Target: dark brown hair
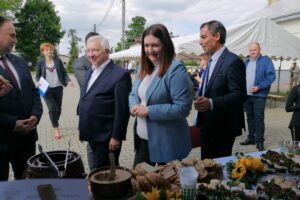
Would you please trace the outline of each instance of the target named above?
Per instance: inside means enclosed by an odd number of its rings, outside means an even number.
[[[10,22],[11,20],[3,16],[0,16],[0,27],[2,27],[2,25],[6,22]]]
[[[206,26],[211,34],[214,36],[218,33],[220,34],[220,42],[221,44],[225,44],[226,40],[226,30],[224,26],[221,22],[214,20],[213,20],[202,24],[200,28],[200,30],[204,27]]]
[[[161,54],[161,59],[160,68],[158,74],[159,76],[163,76],[166,72],[170,66],[175,55],[175,51],[174,46],[168,31],[166,27],[164,25],[160,24],[153,24],[144,31],[142,35],[142,39],[141,58],[141,67],[140,78],[144,78],[147,74],[151,74],[155,68],[153,63],[151,61],[147,56],[145,52],[144,45],[144,40],[146,36],[151,35],[159,39],[162,45]]]
[[[86,44],[88,39],[93,36],[99,35],[99,33],[93,32],[89,32],[85,37],[85,44]]]

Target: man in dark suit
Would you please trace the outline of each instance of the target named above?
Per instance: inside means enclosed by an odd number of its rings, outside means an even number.
[[[195,102],[195,109],[199,111],[197,122],[197,125],[201,127],[201,134],[200,138],[201,150],[201,159],[208,158],[214,158],[226,156],[230,156],[232,153],[232,149],[235,139],[235,137],[242,134],[242,129],[245,126],[243,108],[243,103],[246,98],[246,86],[245,65],[241,59],[236,55],[232,53],[224,46],[226,38],[226,30],[222,23],[215,21],[210,21],[201,25],[200,30],[200,44],[205,52],[211,56],[207,67],[207,71],[203,85]]]
[[[19,179],[24,178],[23,174],[28,158],[35,154],[35,145],[37,138],[37,132],[36,127],[42,114],[42,106],[40,98],[34,84],[27,64],[20,58],[10,53],[17,42],[15,29],[11,21],[4,17],[0,16],[0,75],[9,80],[12,86],[13,86],[8,93],[0,98],[0,176],[0,180],[8,180],[9,170],[9,163],[11,163],[14,173],[15,179]]]
[[[115,161],[118,165],[118,160],[120,153],[122,142],[126,136],[127,128],[129,117],[128,97],[131,90],[131,79],[129,74],[123,69],[113,63],[109,58],[109,44],[107,40],[100,36],[93,36],[87,40],[87,56],[93,67],[86,74],[85,81],[81,92],[79,106],[79,126],[80,140],[87,141],[93,150],[95,167],[105,166],[109,165],[109,153],[114,151],[115,157]]]
[[[80,87],[80,91],[82,89],[84,82],[84,78],[86,73],[90,68],[91,70],[91,65],[92,65],[88,59],[86,54],[75,60],[72,66],[73,68],[74,75]],[[94,165],[95,165],[93,162],[93,156],[94,158],[93,152],[89,144],[88,143],[86,147],[87,151],[87,156],[88,164],[90,168],[91,169],[95,168]],[[98,33],[94,32],[89,32],[85,37],[85,44],[86,44],[88,39],[93,36],[99,35]]]

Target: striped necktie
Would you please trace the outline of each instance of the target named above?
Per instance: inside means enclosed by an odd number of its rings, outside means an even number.
[[[6,61],[6,58],[3,56],[1,56],[0,59],[2,62],[5,70],[8,76],[9,81],[13,84],[12,85],[18,89],[20,89],[17,81],[16,78],[8,65]]]

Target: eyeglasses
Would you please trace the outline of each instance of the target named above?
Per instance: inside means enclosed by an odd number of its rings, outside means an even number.
[[[86,53],[92,53],[99,52],[103,49],[88,49],[87,48]]]

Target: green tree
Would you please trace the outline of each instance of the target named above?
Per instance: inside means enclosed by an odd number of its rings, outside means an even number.
[[[132,45],[134,42],[134,40],[142,36],[142,34],[145,29],[146,20],[144,17],[140,16],[136,16],[131,19],[133,21],[129,24],[128,28],[130,29],[126,32],[125,41],[125,49],[128,49],[130,45]],[[116,52],[122,50],[121,42],[118,42],[116,47],[115,50]]]
[[[54,7],[53,3],[48,0],[27,0],[23,8],[19,9],[21,10],[15,14],[17,22],[16,24],[16,28],[18,43],[16,47],[18,53],[27,61],[35,64],[40,53],[39,50],[39,46],[44,42],[48,42],[56,46],[60,40],[63,36],[65,32],[61,30],[60,18],[57,14]]]
[[[78,43],[82,40],[76,34],[76,30],[72,29],[71,28],[68,32],[68,36],[70,39],[70,49],[69,53],[70,57],[69,62],[67,64],[67,71],[69,72],[73,72],[73,67],[72,69],[73,62],[77,59],[79,55],[80,49],[78,46]]]
[[[13,18],[15,13],[21,8],[23,1],[24,0],[0,0],[0,15],[9,17]]]

